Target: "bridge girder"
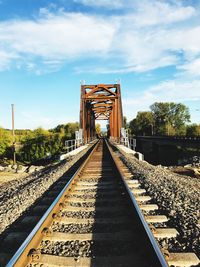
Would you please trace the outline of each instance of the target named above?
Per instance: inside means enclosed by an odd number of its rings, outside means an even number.
[[[108,120],[110,128],[110,136],[116,138],[120,138],[121,128],[123,125],[122,104],[121,99],[121,91],[120,84],[100,84],[96,85],[81,85],[81,89],[80,112],[80,126],[83,130],[83,136],[85,141],[92,137],[95,137],[96,133],[95,132],[95,120]]]

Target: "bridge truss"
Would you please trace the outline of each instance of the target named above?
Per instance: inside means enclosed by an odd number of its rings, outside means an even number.
[[[108,120],[109,126],[110,137],[115,138],[120,138],[121,134],[121,129],[123,126],[122,101],[121,103],[121,91],[120,84],[99,84],[97,85],[81,85],[81,90],[80,113],[80,127],[83,131],[83,137],[86,142],[91,138],[95,137],[96,134],[95,129],[95,120]]]

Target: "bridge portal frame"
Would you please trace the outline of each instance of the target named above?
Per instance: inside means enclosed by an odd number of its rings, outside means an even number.
[[[115,138],[120,138],[121,134],[121,129],[123,126],[123,118],[121,96],[121,89],[120,84],[98,84],[96,85],[81,85],[80,110],[80,128],[83,129],[83,137],[85,142],[96,136],[95,125],[95,120],[108,120],[109,122],[110,133],[110,137]]]

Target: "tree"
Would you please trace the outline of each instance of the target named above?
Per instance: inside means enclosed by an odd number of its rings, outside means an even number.
[[[200,124],[190,124],[192,125],[188,125],[186,131],[187,136],[200,136]]]
[[[111,137],[110,136],[110,124],[106,124],[107,134],[107,138]]]
[[[65,126],[67,125],[63,124],[59,124],[59,125],[54,128],[55,129],[50,130],[51,132],[56,133],[60,133],[61,135],[65,135]]]
[[[133,134],[140,135],[153,135],[154,125],[154,120],[152,112],[146,111],[142,111],[144,112],[138,112],[136,118],[131,121],[130,124],[131,133]]]
[[[42,128],[43,127],[38,127],[40,128],[37,128],[32,132],[33,136],[40,137],[38,136],[42,136],[49,135],[49,131]]]
[[[0,128],[0,156],[6,156],[7,149],[12,145],[12,137],[11,132],[2,128]]]
[[[75,137],[75,131],[79,130],[79,124],[80,123],[77,122],[73,123],[61,124],[50,130],[51,132],[60,134],[62,136],[66,139],[64,140],[74,139]]]
[[[164,102],[166,103],[160,102],[155,102],[154,104],[150,106],[153,116],[154,117],[156,134],[165,135],[176,135],[174,134],[180,135],[184,135],[186,132],[185,124],[190,121],[190,117],[189,110],[184,104],[171,102]]]
[[[123,116],[123,126],[126,130],[128,128],[127,117],[125,116]]]
[[[95,126],[96,132],[96,133],[99,137],[101,134],[101,125],[98,123],[97,122]]]
[[[75,131],[78,131],[79,129],[79,123],[77,122],[73,123],[70,123],[66,124],[65,129],[66,136],[70,139],[74,139],[75,137]]]
[[[18,156],[18,160],[34,163],[38,163],[38,161],[45,160],[51,157],[57,156],[61,152],[65,151],[64,144],[66,140],[75,138],[75,131],[79,129],[79,125],[78,122],[73,123],[61,124],[54,128],[50,130],[46,130],[40,127],[34,130],[15,130],[15,139],[18,144],[18,150],[17,152]],[[6,130],[0,127],[0,157],[6,157],[10,158],[12,154],[11,145],[12,147],[12,130]]]
[[[43,131],[43,135],[41,130],[39,130],[34,131],[34,137],[27,139],[22,142],[23,145],[20,152],[21,152],[21,159],[25,161],[29,161],[35,163],[42,160],[46,160],[50,156],[55,156],[59,154],[62,150],[64,147],[64,143],[63,139],[61,135],[57,133],[53,133],[48,131]]]
[[[31,130],[25,129],[26,130],[22,129],[16,129],[15,132],[15,138],[16,142],[20,142],[27,138],[27,136],[30,136],[32,132]]]

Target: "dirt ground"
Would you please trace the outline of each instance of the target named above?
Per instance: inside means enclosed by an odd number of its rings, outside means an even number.
[[[23,178],[25,178],[30,174],[26,173],[18,173],[4,172],[0,172],[0,186],[7,182],[20,179]]]
[[[171,167],[169,168],[170,170],[171,171],[178,174],[183,175],[184,175],[195,178],[200,178],[200,169],[189,167],[191,168],[188,168],[180,166],[175,166],[177,167]]]

